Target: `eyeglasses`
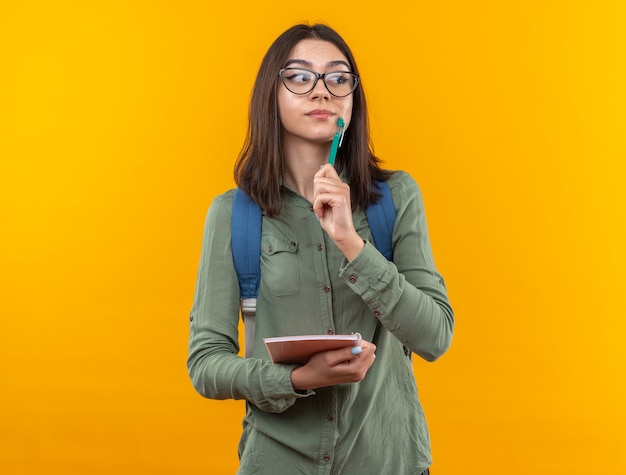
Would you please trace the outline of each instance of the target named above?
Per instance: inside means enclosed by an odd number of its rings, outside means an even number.
[[[279,75],[286,88],[291,92],[298,95],[303,95],[308,93],[314,89],[320,78],[323,82],[330,94],[336,97],[345,97],[352,93],[357,87],[359,80],[359,76],[350,72],[340,71],[335,71],[321,74],[311,70],[300,68],[284,68],[279,70]]]

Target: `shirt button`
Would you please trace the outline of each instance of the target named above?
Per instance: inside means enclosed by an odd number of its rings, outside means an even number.
[[[327,420],[331,422],[334,420],[334,416],[331,414],[330,413],[327,417]]]
[[[357,280],[356,276],[352,275],[349,278],[349,282],[355,284]]]
[[[327,331],[327,334],[332,335],[334,334],[334,330],[331,328],[330,327]]]
[[[322,251],[323,249],[323,245],[321,244],[320,243],[317,247],[318,252],[319,251]]]
[[[374,313],[376,317],[378,317],[382,314],[381,313],[377,308],[375,311],[374,309]]]
[[[272,253],[273,252],[273,248],[271,244],[268,249],[268,252]]]
[[[314,210],[313,206],[311,205],[309,208],[309,209],[312,213]]]
[[[193,316],[190,316],[189,319],[190,322],[193,322]]]
[[[323,461],[327,463],[330,462],[331,458],[330,456],[326,455],[323,456]]]
[[[327,294],[328,293],[332,290],[331,289],[327,284],[325,287],[324,285],[324,290]]]

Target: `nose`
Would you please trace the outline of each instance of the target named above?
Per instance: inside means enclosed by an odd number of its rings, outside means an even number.
[[[310,93],[311,99],[324,99],[329,100],[331,96],[322,78],[319,78],[315,86]]]

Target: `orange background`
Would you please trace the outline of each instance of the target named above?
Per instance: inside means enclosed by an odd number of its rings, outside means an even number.
[[[231,8],[202,1],[54,1],[0,2],[0,472],[4,474],[234,474],[243,402],[205,400],[193,392],[185,371],[186,341],[204,218],[213,196],[232,186],[232,165],[244,137],[249,94],[261,57],[273,39],[291,24],[304,20],[328,22],[340,31],[355,51],[369,99],[376,150],[390,168],[408,169],[422,185],[437,264],[447,280],[457,319],[455,340],[449,353],[434,365],[415,361],[416,373],[431,429],[435,474],[626,474],[626,419],[624,267],[626,159],[626,14],[622,1],[359,2],[354,3],[239,2]]]

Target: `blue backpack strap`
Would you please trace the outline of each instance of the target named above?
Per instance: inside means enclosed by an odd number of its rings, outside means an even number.
[[[258,204],[238,187],[234,194],[232,217],[232,255],[239,282],[241,298],[257,298],[260,277],[261,234],[262,212]]]
[[[245,193],[237,187],[234,194],[232,214],[231,239],[233,260],[239,283],[241,312],[245,324],[244,329],[244,339],[245,357],[248,358],[252,356],[254,346],[256,315],[256,301],[260,280],[260,265],[261,245],[262,209]]]
[[[375,203],[369,205],[365,211],[366,216],[374,241],[375,246],[390,262],[393,258],[392,239],[393,230],[396,217],[396,213],[389,186],[386,181],[375,181],[375,190],[381,194],[381,198]]]

